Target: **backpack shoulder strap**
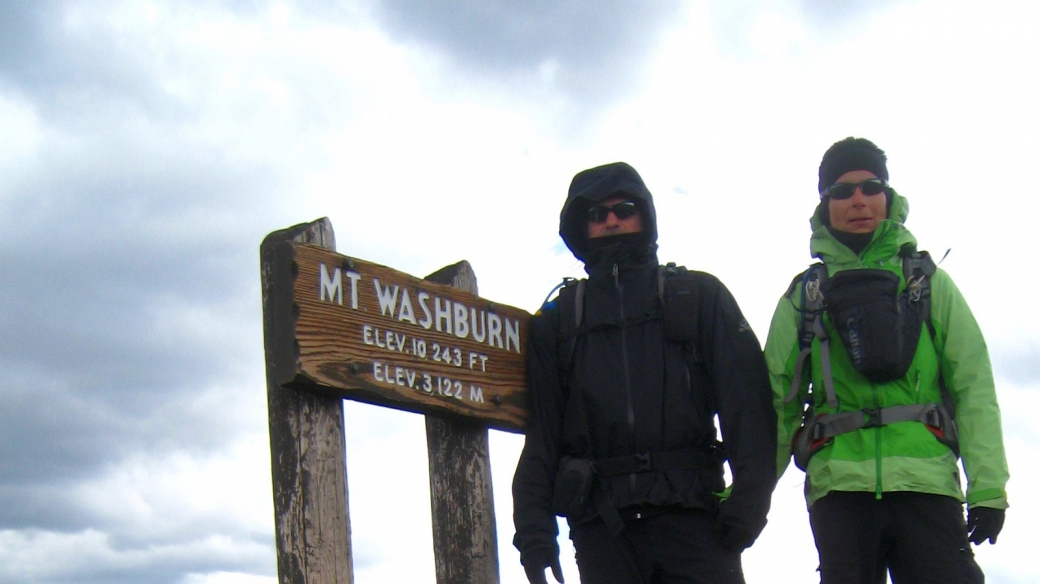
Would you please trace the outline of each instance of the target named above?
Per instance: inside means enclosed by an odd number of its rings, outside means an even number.
[[[665,340],[676,342],[687,342],[696,340],[698,327],[699,280],[696,273],[674,263],[658,267],[658,293],[662,315]]]
[[[908,248],[901,252],[903,273],[906,284],[908,298],[911,303],[917,303],[921,316],[934,340],[935,334],[935,329],[931,320],[930,303],[930,278],[935,272],[937,267],[927,251],[918,251]]]
[[[911,303],[917,303],[922,319],[925,323],[934,342],[936,331],[931,319],[930,302],[930,278],[937,269],[937,265],[927,251],[919,251],[909,248],[900,253],[903,259],[903,272],[907,285],[907,295]],[[939,382],[941,401],[951,417],[955,416],[956,406],[940,368],[938,382]],[[956,429],[954,424],[954,434]]]
[[[826,394],[831,407],[837,407],[830,381],[829,345],[826,333],[822,325],[823,299],[821,287],[828,277],[828,272],[825,264],[819,262],[812,265],[793,281],[788,291],[788,295],[793,294],[796,284],[801,286],[801,306],[797,307],[800,314],[798,333],[799,353],[793,370],[792,383],[783,403],[789,403],[796,398],[802,384],[802,376],[805,365],[811,355],[812,340],[818,336],[821,338],[821,357],[823,361]]]
[[[930,276],[935,273],[937,266],[928,251],[917,251],[912,249],[908,249],[899,253],[903,259],[903,267],[904,275],[921,275]]]
[[[584,292],[586,283],[584,279],[565,278],[563,282],[558,286],[559,292],[555,303],[559,306],[559,322],[557,331],[558,361],[558,366],[560,370],[560,380],[568,380],[572,364],[573,355],[578,335],[578,330],[583,320],[584,302]]]
[[[799,326],[799,345],[802,350],[811,347],[812,339],[816,337],[815,325],[816,321],[821,315],[823,308],[823,295],[821,291],[821,286],[828,278],[827,267],[822,263],[815,263],[801,275],[801,306],[799,310],[802,316]]]
[[[698,415],[703,417],[705,427],[713,429],[701,437],[706,445],[720,468],[725,457],[723,443],[716,439],[717,434],[712,417],[719,411],[713,378],[709,372],[710,362],[706,357],[711,356],[713,347],[700,345],[702,324],[700,320],[701,308],[713,304],[719,281],[709,274],[670,263],[658,268],[658,290],[662,322],[662,334],[664,342],[680,345],[687,369],[686,386]],[[711,485],[715,479],[703,474],[701,479],[705,485]],[[705,470],[716,467],[709,465],[701,468]]]

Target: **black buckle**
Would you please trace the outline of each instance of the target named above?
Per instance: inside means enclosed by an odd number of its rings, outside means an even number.
[[[825,429],[824,425],[821,423],[814,423],[810,430],[810,437],[813,442],[818,442],[824,438],[823,434]]]
[[[943,423],[938,407],[934,407],[927,411],[924,416],[924,423],[930,427],[941,431],[945,429]]]
[[[631,472],[644,472],[652,470],[651,457],[651,453],[642,453],[638,454],[633,454],[633,459],[636,464],[635,469]]]
[[[866,419],[863,427],[866,428],[878,427],[882,425],[881,412],[881,408],[870,408],[862,410],[862,412],[866,417]]]

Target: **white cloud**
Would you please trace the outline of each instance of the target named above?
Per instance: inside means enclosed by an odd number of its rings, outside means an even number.
[[[689,2],[639,19],[638,59],[611,60],[610,35],[597,36],[599,61],[591,68],[565,44],[520,55],[503,68],[469,51],[487,36],[447,23],[404,44],[381,29],[377,5],[365,1],[329,7],[321,3],[54,3],[0,14],[0,252],[7,291],[0,303],[0,442],[0,495],[25,507],[0,509],[0,580],[17,582],[145,580],[213,584],[271,581],[274,572],[273,527],[263,392],[257,245],[267,232],[328,214],[336,227],[340,251],[421,276],[465,257],[474,265],[483,295],[533,311],[562,275],[580,275],[581,267],[559,246],[557,216],[573,173],[615,159],[634,163],[652,188],[660,211],[661,259],[713,272],[732,289],[762,340],[777,297],[806,263],[818,159],[828,144],[851,133],[871,138],[889,152],[893,183],[913,204],[909,225],[927,250],[954,249],[946,263],[986,332],[998,373],[1012,477],[1008,527],[997,546],[977,550],[992,582],[1035,581],[1026,546],[1037,512],[1028,500],[1034,486],[1035,339],[1038,319],[1022,295],[1031,288],[1031,165],[1038,153],[1040,84],[1034,74],[1040,8],[1029,2],[852,2],[839,9],[774,0],[752,3]],[[433,581],[433,566],[422,418],[348,403],[346,413],[354,561],[358,582]],[[796,470],[779,485],[768,528],[744,561],[749,582],[813,580],[815,557]],[[525,582],[512,539],[509,486],[522,438],[491,433],[502,582]],[[564,537],[567,578],[578,580]],[[454,46],[445,33],[472,35]],[[580,18],[559,25],[590,29]]]
[[[273,576],[268,577],[242,573],[219,571],[200,575],[193,574],[188,576],[183,580],[183,584],[273,584],[277,582],[277,578]]]
[[[275,570],[269,459],[266,433],[242,436],[225,451],[195,458],[182,452],[155,458],[141,456],[121,464],[102,476],[69,486],[63,496],[99,527],[70,532],[33,529],[0,531],[0,580],[49,582],[110,577],[120,580],[130,574],[142,581],[180,581],[179,571],[206,572],[237,566],[244,574],[272,576]],[[199,581],[230,582],[230,574]]]

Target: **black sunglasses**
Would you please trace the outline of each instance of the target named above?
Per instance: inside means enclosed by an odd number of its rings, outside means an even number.
[[[879,178],[871,178],[858,183],[837,183],[824,190],[821,194],[821,198],[829,196],[833,199],[840,200],[851,198],[854,194],[857,188],[862,190],[863,194],[867,196],[877,195],[885,191],[887,187],[887,182]]]
[[[601,223],[607,220],[608,216],[612,211],[618,219],[625,219],[635,215],[639,212],[636,204],[632,201],[622,201],[611,206],[595,205],[589,208],[588,213],[588,221],[594,223]]]

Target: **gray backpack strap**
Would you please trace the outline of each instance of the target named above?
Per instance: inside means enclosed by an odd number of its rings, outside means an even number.
[[[930,303],[930,278],[936,271],[937,265],[932,259],[927,251],[918,251],[910,249],[901,253],[903,273],[906,284],[906,292],[911,305],[916,305],[919,309],[921,316],[933,338],[935,334],[935,329],[931,320]],[[949,253],[948,249],[943,258]]]
[[[811,345],[814,338],[821,338],[821,358],[828,404],[833,408],[837,408],[837,400],[834,392],[830,360],[829,339],[822,325],[823,295],[820,288],[827,275],[827,269],[824,264],[818,263],[811,266],[802,276],[802,317],[799,328],[799,341],[800,351],[796,362],[791,386],[784,402],[789,403],[796,398],[802,383],[802,373],[806,361],[811,355]]]
[[[922,423],[934,434],[939,441],[950,448],[959,457],[958,432],[956,424],[948,410],[942,404],[913,404],[880,408],[873,408],[860,411],[818,415],[811,417],[796,435],[792,445],[792,450],[796,466],[802,470],[806,470],[810,458],[836,436],[866,428],[877,427],[900,422],[913,421]]]
[[[821,363],[825,392],[828,405],[833,409],[837,409],[838,403],[834,389],[830,355],[829,336],[822,324],[822,316],[818,312],[813,324],[813,329],[815,336],[821,339]]]
[[[796,360],[791,387],[783,402],[786,404],[794,401],[797,397],[802,381],[802,371],[806,361],[811,355],[811,347],[801,349]]]
[[[903,274],[906,281],[908,298],[913,306],[915,302],[920,314],[934,342],[936,331],[931,318],[930,305],[930,278],[937,269],[937,264],[927,251],[908,250],[900,254],[903,259]],[[955,415],[956,411],[955,403],[943,376],[940,367],[939,380],[940,392],[942,403],[946,411],[952,419]],[[952,444],[948,432],[944,435],[937,435],[941,441],[948,444],[954,452],[959,453],[959,449],[956,444],[956,428],[954,423]],[[948,248],[938,263],[940,263],[947,257],[951,250]]]
[[[802,320],[799,330],[799,343],[801,348],[811,347],[812,340],[815,336],[814,323],[823,310],[823,294],[821,290],[822,283],[828,278],[826,266],[820,262],[811,266],[805,273],[802,279]]]
[[[931,427],[942,427],[942,419],[940,411],[944,406],[938,404],[912,404],[906,405],[866,409],[861,411],[832,414],[824,414],[817,417],[814,424],[809,430],[813,439],[818,440],[827,439],[842,434],[865,428],[877,427],[900,422],[913,421],[923,423]]]

